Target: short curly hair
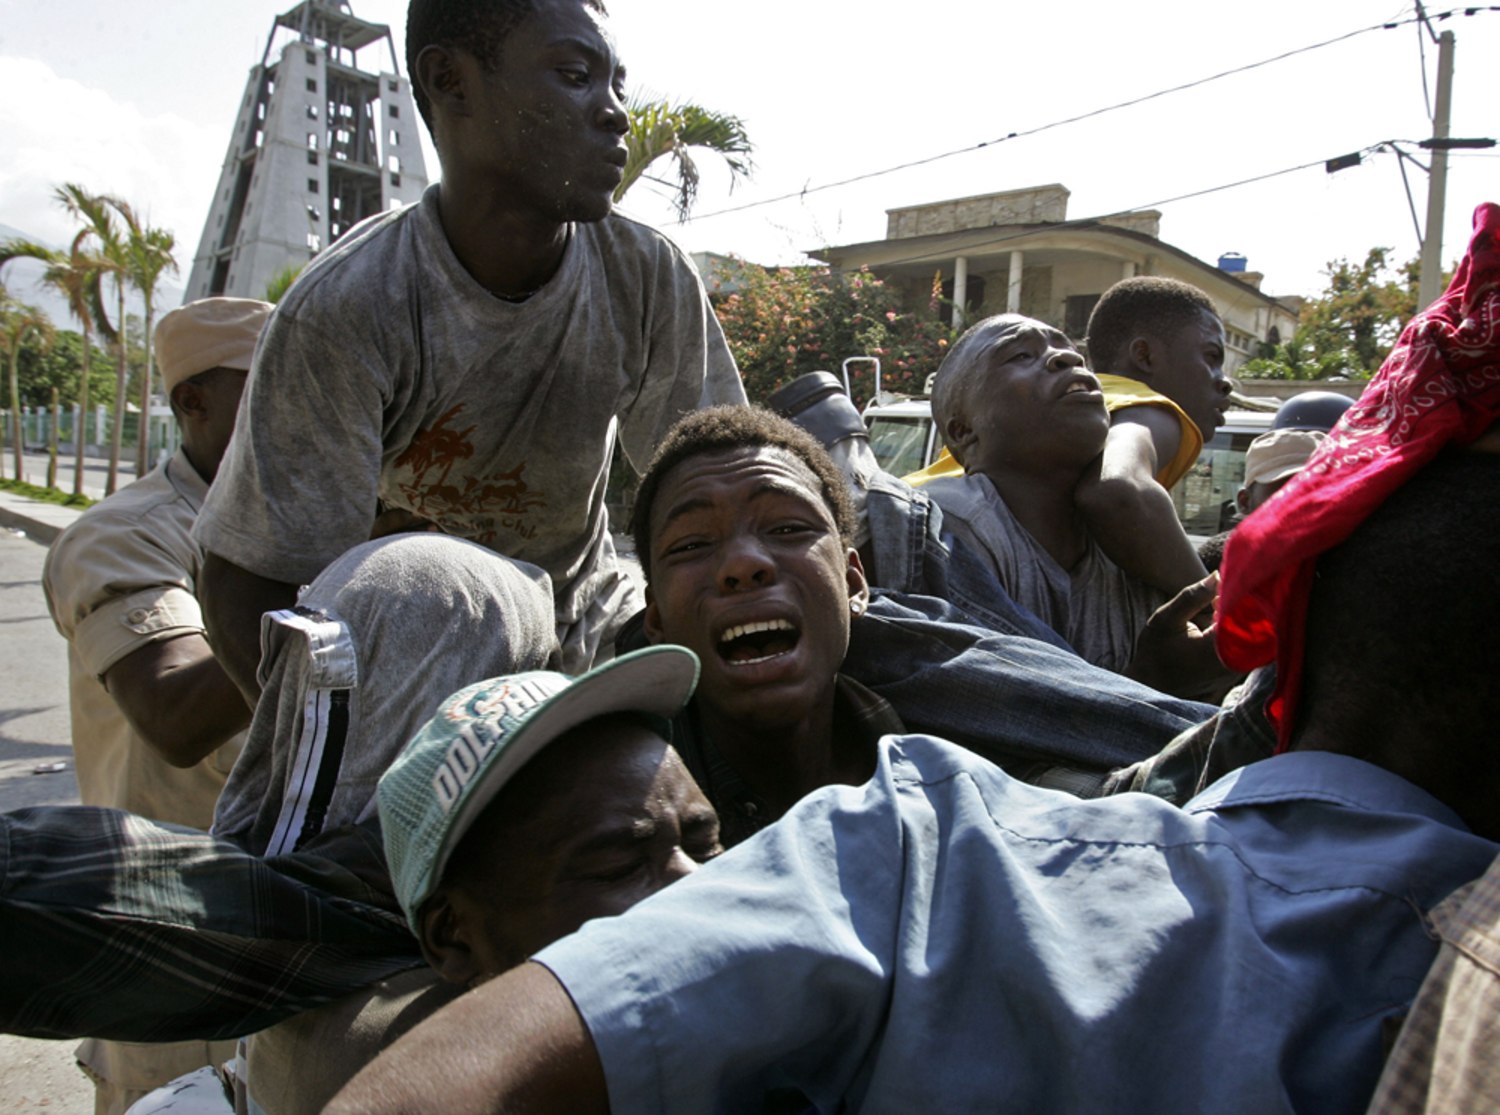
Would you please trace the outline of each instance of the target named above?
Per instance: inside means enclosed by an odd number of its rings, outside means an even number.
[[[406,65],[417,108],[430,133],[432,126],[430,103],[417,78],[417,59],[427,46],[458,46],[470,52],[492,71],[499,66],[504,42],[512,30],[526,17],[538,9],[540,0],[409,0],[406,27]],[[580,0],[586,6],[607,15],[603,0]]]
[[[766,409],[749,405],[722,405],[688,413],[669,430],[650,463],[639,486],[631,523],[632,537],[643,572],[650,578],[650,515],[663,478],[668,471],[689,458],[709,453],[740,448],[780,448],[805,463],[818,479],[821,492],[844,544],[851,545],[855,530],[855,514],[846,479],[820,443],[796,424]]]
[[[1085,342],[1089,367],[1098,372],[1107,373],[1124,362],[1127,347],[1132,340],[1143,333],[1164,335],[1192,322],[1203,310],[1218,318],[1218,310],[1204,292],[1195,286],[1166,277],[1144,276],[1119,281],[1104,292],[1090,315]]]

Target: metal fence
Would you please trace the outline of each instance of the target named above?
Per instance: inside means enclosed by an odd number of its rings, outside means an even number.
[[[52,410],[44,407],[22,407],[19,424],[25,450],[29,452],[46,452],[51,437]],[[168,408],[154,406],[149,425],[149,460],[154,461],[175,451],[180,441],[179,432]],[[107,458],[113,435],[113,415],[109,409],[101,406],[90,410],[83,425],[86,455]],[[59,453],[76,453],[75,433],[80,427],[79,407],[75,405],[57,407]],[[122,458],[134,459],[140,436],[141,416],[138,411],[127,411],[124,416],[122,438]],[[7,452],[14,446],[17,426],[14,414],[8,410],[0,410],[0,423]]]

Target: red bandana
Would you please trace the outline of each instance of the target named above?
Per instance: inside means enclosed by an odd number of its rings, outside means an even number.
[[[1287,746],[1300,690],[1305,617],[1316,557],[1344,540],[1385,498],[1449,444],[1471,443],[1500,416],[1500,206],[1486,203],[1474,212],[1474,235],[1446,293],[1408,324],[1384,364],[1300,473],[1230,534],[1222,560],[1216,647],[1229,667],[1247,671],[1275,659],[1278,685],[1265,711],[1280,735],[1280,750]]]

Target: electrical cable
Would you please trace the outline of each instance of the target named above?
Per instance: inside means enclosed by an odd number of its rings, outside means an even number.
[[[1011,132],[997,138],[873,171],[826,183],[804,187],[800,190],[703,213],[694,213],[683,223],[687,224],[773,205],[926,165],[1000,144],[1014,139],[1025,138],[1190,89],[1345,41],[1378,30],[1390,30],[1426,18],[1444,19],[1459,13],[1470,16],[1482,11],[1500,11],[1500,5],[1470,6],[1428,16],[1397,19],[1360,28],[1329,39],[1192,81],[1038,126]]]
[[[963,250],[966,254],[978,249],[989,248],[1010,241],[1034,235],[1040,231],[1053,232],[1089,225],[1096,225],[1114,218],[1251,184],[1325,165],[1326,160],[1319,159],[1278,170],[1141,204],[1101,215],[1049,223],[1042,228],[1030,227],[1016,231],[1002,233],[980,241],[966,243]],[[880,261],[879,266],[884,269],[904,264],[939,260],[945,257],[940,250],[930,249],[911,256]],[[1361,149],[1361,153],[1375,150],[1380,144]]]

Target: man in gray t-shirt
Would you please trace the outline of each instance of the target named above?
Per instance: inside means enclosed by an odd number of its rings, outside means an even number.
[[[1075,509],[1073,492],[1081,476],[1102,449],[1110,421],[1098,383],[1066,336],[1042,322],[1016,315],[1000,315],[975,325],[955,346],[940,368],[933,390],[933,413],[948,449],[965,468],[965,476],[931,481],[924,489],[943,511],[943,530],[985,560],[1012,598],[1063,637],[1087,662],[1124,673],[1133,658],[1137,637],[1164,596],[1120,570],[1096,545]]]
[[[378,501],[544,570],[552,580],[564,668],[585,669],[640,602],[616,566],[602,500],[616,438],[632,463],[644,463],[654,442],[680,414],[705,403],[744,400],[737,372],[695,272],[679,250],[652,230],[610,213],[624,158],[623,70],[596,0],[547,0],[520,17],[500,11],[456,16],[432,0],[412,0],[408,15],[408,62],[420,107],[438,150],[444,178],[415,206],[368,220],[310,266],[271,318],[247,386],[238,432],[195,533],[208,552],[202,579],[207,624],[217,651],[243,690],[254,695],[260,614],[292,604],[296,588],[370,533]]]

